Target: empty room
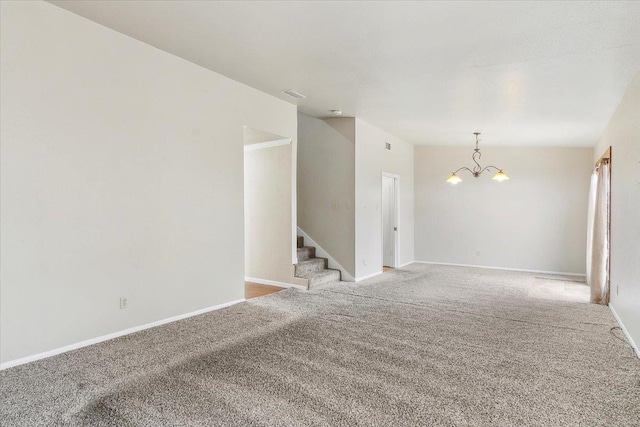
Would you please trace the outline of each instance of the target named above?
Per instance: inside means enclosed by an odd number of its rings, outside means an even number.
[[[640,2],[574,1],[328,1],[0,0],[0,426],[640,426]]]

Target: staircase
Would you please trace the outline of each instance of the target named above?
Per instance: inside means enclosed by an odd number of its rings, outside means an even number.
[[[328,259],[316,257],[316,248],[312,246],[304,246],[304,238],[301,236],[297,236],[297,252],[298,262],[295,266],[295,276],[301,278],[308,280],[308,288],[311,289],[319,285],[334,282],[338,282],[342,279],[340,270],[332,269],[328,269]]]

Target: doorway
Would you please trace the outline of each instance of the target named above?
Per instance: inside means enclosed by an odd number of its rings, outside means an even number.
[[[383,271],[387,271],[398,266],[398,202],[399,176],[389,173],[383,172],[382,177],[382,249],[382,264]]]
[[[295,249],[295,236],[292,225],[295,221],[293,213],[295,204],[294,197],[292,139],[245,126],[244,133],[244,252],[245,299],[283,289],[280,285],[289,283],[293,274],[292,254]]]

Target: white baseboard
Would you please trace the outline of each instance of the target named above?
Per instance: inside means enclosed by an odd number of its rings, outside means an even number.
[[[285,288],[295,288],[303,290],[307,290],[307,288],[301,285],[293,284],[289,283],[270,280],[251,277],[245,277],[245,281],[250,282],[267,285],[275,286]]]
[[[640,358],[640,349],[631,336],[616,311],[613,305],[609,302],[609,308],[613,315],[623,332],[635,353],[638,358]]]
[[[367,275],[356,279],[355,281],[358,282],[374,277],[379,275],[383,274],[383,271],[379,271],[372,274]]]
[[[50,357],[81,348],[137,332],[194,316],[221,309],[245,301],[245,298],[201,309],[187,313],[156,321],[109,334],[79,342],[55,349],[13,360],[5,362],[0,364],[0,370],[2,370],[35,361]]]
[[[310,242],[309,246],[314,246],[316,249],[316,256],[328,259],[328,264],[329,268],[341,270],[341,281],[346,281],[351,282],[358,281],[345,269],[326,251],[312,238],[303,230],[299,227],[297,227],[298,234],[302,236],[304,240]]]
[[[491,266],[473,265],[466,264],[446,263],[442,262],[420,261],[417,260],[412,262],[414,263],[455,266],[498,270],[509,271],[513,271],[535,273],[548,274],[570,276],[585,277],[585,274],[554,271],[523,269],[514,268],[498,267]]]
[[[396,268],[401,268],[409,265],[415,263],[415,261],[412,261],[402,264]]]

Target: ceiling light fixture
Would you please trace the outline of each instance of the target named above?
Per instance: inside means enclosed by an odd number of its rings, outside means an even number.
[[[479,138],[480,132],[474,132],[476,139],[476,146],[473,153],[472,158],[476,165],[471,169],[466,167],[462,167],[452,173],[446,181],[447,183],[456,184],[463,181],[457,174],[459,171],[466,170],[472,174],[477,179],[485,170],[494,169],[498,172],[491,179],[498,181],[502,181],[509,180],[509,178],[503,171],[503,170],[497,167],[489,165],[482,168],[478,161],[481,157],[479,146]]]
[[[342,115],[342,111],[340,110],[334,109],[336,110],[330,110],[331,113],[337,116]]]

